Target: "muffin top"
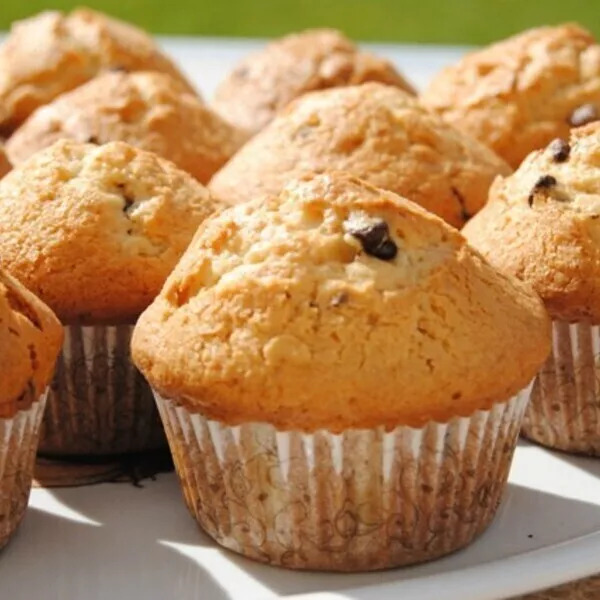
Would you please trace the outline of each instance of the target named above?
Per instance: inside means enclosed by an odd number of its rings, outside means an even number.
[[[569,321],[589,320],[600,325],[600,122],[588,126],[572,130],[571,140],[556,139],[543,150],[533,152],[512,176],[497,181],[492,188],[489,203],[464,229],[465,237],[496,267],[530,283],[542,298],[553,318]]]
[[[114,69],[123,69],[127,71],[152,70],[169,73],[189,89],[193,89],[174,64],[159,49],[147,34],[132,26],[88,9],[78,9],[67,15],[57,11],[45,12],[14,24],[7,40],[0,48],[0,131],[7,133],[15,129],[36,108],[49,102],[57,96],[78,86],[104,71]]]
[[[35,111],[6,143],[6,150],[12,164],[18,164],[36,152],[60,139],[67,138],[80,142],[105,143],[111,141],[123,141],[140,148],[151,151],[170,160],[203,183],[207,182],[215,171],[223,165],[243,141],[241,134],[209,109],[194,95],[190,93],[176,80],[166,74],[154,72],[113,72],[103,74]]]
[[[567,137],[571,126],[580,126],[600,117],[600,47],[589,32],[576,25],[569,24],[556,27],[542,27],[530,30],[468,55],[455,65],[445,69],[434,79],[421,98],[424,104],[440,113],[447,121],[484,142],[515,168],[533,150],[541,148],[557,137]]]
[[[12,277],[0,269],[0,362],[2,369],[0,380],[0,418],[10,418],[19,410],[27,409],[44,391],[53,373],[54,365],[62,343],[63,331],[60,323],[50,309]]]
[[[347,171],[375,185],[402,195],[440,216],[453,225],[460,226],[485,203],[489,187],[496,174],[509,172],[508,166],[491,151],[478,142],[455,130],[419,105],[415,99],[399,89],[375,83],[368,83],[306,94],[284,109],[273,122],[247,143],[213,179],[210,185],[216,195],[234,202],[279,192],[290,179],[304,172],[318,172],[331,169]]]
[[[7,173],[11,170],[11,166],[6,155],[3,145],[0,144],[0,179]]]
[[[170,163],[152,154],[119,142],[98,146],[62,140],[16,167],[0,181],[0,265],[17,277],[52,308],[64,323],[131,323],[155,296],[191,239],[200,222],[219,206],[196,180]]]
[[[340,431],[347,428],[395,427],[400,424],[419,426],[432,419],[443,420],[490,407],[494,401],[504,401],[528,383],[549,352],[549,321],[540,299],[523,283],[500,274],[466,244],[460,233],[413,203],[344,174],[328,173],[292,182],[277,196],[233,206],[205,222],[158,296],[140,318],[131,343],[135,362],[158,392],[206,416],[233,424],[256,421],[271,423],[281,429]]]
[[[277,111],[294,99],[309,91],[361,83],[368,81],[376,81],[401,88],[413,94],[415,90],[397,71],[389,61],[365,52],[360,52],[356,46],[340,32],[332,29],[316,29],[292,34],[272,42],[263,49],[244,58],[217,88],[214,101],[215,109],[229,121],[251,133],[257,132],[273,119]]]

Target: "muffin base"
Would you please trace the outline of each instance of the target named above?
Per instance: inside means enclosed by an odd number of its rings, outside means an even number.
[[[137,452],[165,447],[166,441],[163,428],[148,384],[133,364],[130,357],[130,342],[133,326],[126,325],[112,326],[72,326],[65,327],[65,340],[48,397],[47,409],[43,420],[39,450],[42,455],[55,456],[110,455]]]
[[[340,571],[362,571],[384,569],[432,559],[463,547],[486,528],[497,510],[507,478],[528,394],[526,390],[513,399],[467,417],[456,418],[445,424],[431,423],[420,429],[402,426],[388,433],[382,429],[350,430],[338,435],[322,430],[309,434],[279,431],[269,424],[255,423],[232,427],[197,415],[155,393],[188,508],[203,529],[221,545],[253,559],[289,568]]]
[[[551,354],[535,379],[529,404],[525,414],[522,432],[529,439],[545,446],[570,452],[600,457],[600,327],[583,322],[571,324],[559,321],[553,321],[553,345]]]
[[[46,401],[46,393],[41,398],[35,401],[27,410],[19,411],[13,418],[0,418],[0,548],[4,547],[19,525],[24,516],[28,501],[31,487],[40,427]]]

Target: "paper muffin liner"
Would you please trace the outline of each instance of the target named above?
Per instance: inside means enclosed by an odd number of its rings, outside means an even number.
[[[130,359],[130,340],[133,329],[131,325],[109,326],[80,326],[73,325],[65,327],[64,347],[58,360],[55,374],[48,397],[47,409],[43,419],[39,453],[56,456],[79,455],[106,455],[128,453],[160,448],[166,445],[165,436],[150,388]]]
[[[40,398],[34,401],[28,409],[17,412],[13,418],[0,418],[0,549],[6,544],[19,525],[25,513],[32,483],[36,451],[38,443],[41,423],[46,401],[46,393]]]
[[[528,395],[526,390],[508,402],[496,404],[490,411],[479,411],[470,417],[458,417],[444,424],[433,422],[420,429],[401,426],[387,433],[383,428],[368,430],[349,430],[339,435],[323,430],[314,433],[282,432],[267,423],[253,423],[232,427],[196,414],[155,393],[188,508],[204,530],[221,545],[253,559],[290,568],[341,571],[357,571],[383,569],[432,559],[463,547],[484,530],[494,516],[504,490]]]
[[[570,324],[566,322],[553,321],[553,344],[551,354],[535,379],[529,404],[524,417],[523,434],[528,438],[545,446],[571,452],[600,456],[600,327],[583,322]]]

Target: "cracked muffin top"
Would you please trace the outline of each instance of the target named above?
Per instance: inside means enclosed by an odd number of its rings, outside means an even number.
[[[104,74],[53,101],[34,112],[6,143],[6,153],[15,166],[36,152],[60,139],[68,138],[82,143],[89,142],[100,144],[112,141],[122,141],[157,154],[173,162],[180,168],[192,174],[202,183],[206,183],[217,169],[223,165],[244,141],[244,136],[232,126],[224,121],[169,75],[155,72],[115,72]]]
[[[346,171],[375,185],[402,195],[440,216],[454,226],[460,226],[485,203],[489,187],[496,175],[510,172],[508,166],[485,146],[449,126],[440,118],[421,107],[413,97],[396,88],[375,83],[357,85],[306,94],[287,107],[263,130],[248,142],[212,179],[209,186],[217,196],[232,202],[237,202],[279,192],[289,180],[306,172],[320,172],[333,169]]]
[[[31,18],[15,23],[8,38],[0,48],[0,133],[9,133],[21,124],[36,108],[49,102],[59,95],[83,84],[101,72],[114,69],[122,69],[126,71],[150,70],[168,73],[189,89],[193,89],[171,60],[162,54],[158,47],[146,33],[128,24],[91,10],[82,8],[67,14],[55,11],[43,12]]]
[[[595,324],[600,324],[600,123],[594,123],[585,127],[574,129],[569,140],[558,138],[550,143],[545,149],[533,152],[512,176],[497,181],[492,188],[489,203],[464,229],[465,237],[496,267],[529,283],[543,299],[552,317],[568,321],[590,320]]]
[[[16,167],[0,181],[0,265],[20,280],[50,306],[64,323],[132,323],[158,292],[202,220],[219,207],[204,187],[188,174],[153,154],[119,142],[98,146],[62,140]]]
[[[251,133],[256,133],[272,120],[277,112],[291,101],[309,91],[375,81],[398,87],[412,94],[414,90],[389,61],[366,52],[362,52],[340,32],[332,29],[315,29],[292,34],[271,42],[264,48],[244,58],[217,88],[214,100],[214,107],[222,116],[237,126]]]
[[[554,27],[541,27],[524,32],[466,56],[456,64],[441,71],[422,96],[423,103],[443,116],[445,120],[488,145],[515,168],[532,151],[543,147],[556,137],[568,137],[570,127],[579,126],[600,118],[600,46],[589,32],[573,23]]]
[[[0,418],[11,418],[20,410],[26,410],[43,393],[51,378],[63,338],[63,330],[60,323],[51,310],[25,288],[15,279],[0,268],[0,362],[1,366],[0,387]]]
[[[277,196],[230,207],[206,221],[155,300],[139,319],[132,339],[133,360],[160,394],[208,417],[232,424],[257,421],[271,423],[280,429],[341,431],[348,428],[395,427],[401,424],[419,426],[432,419],[442,421],[505,401],[526,385],[546,358],[550,345],[549,320],[540,300],[527,285],[499,273],[467,245],[460,233],[415,204],[344,174],[329,173],[294,181]]]

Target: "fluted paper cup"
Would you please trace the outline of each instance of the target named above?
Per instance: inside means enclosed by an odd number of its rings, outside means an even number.
[[[46,400],[46,393],[40,398],[35,400],[28,409],[19,411],[12,418],[0,418],[0,549],[6,544],[19,525],[25,513],[30,493],[41,422]]]
[[[384,429],[350,430],[338,435],[322,430],[313,433],[281,432],[269,424],[253,423],[232,427],[206,418],[155,394],[188,508],[204,530],[221,545],[256,560],[292,568],[343,571],[383,569],[432,559],[463,547],[484,530],[494,516],[502,496],[517,439],[528,392],[524,392],[509,401],[464,418],[455,418],[445,424],[431,423],[420,429],[402,426],[387,433]]]
[[[130,357],[130,340],[133,329],[131,325],[107,326],[82,326],[73,325],[65,327],[65,339],[63,349],[58,359],[55,374],[48,397],[47,409],[43,420],[40,444],[40,453],[56,456],[81,455],[106,455],[136,452],[164,447],[166,443],[164,433],[150,388],[141,374],[133,364]]]
[[[534,381],[530,402],[524,417],[523,433],[526,437],[545,446],[571,452],[600,456],[600,327],[583,322],[571,324],[559,321],[553,321],[553,345],[551,354]]]

